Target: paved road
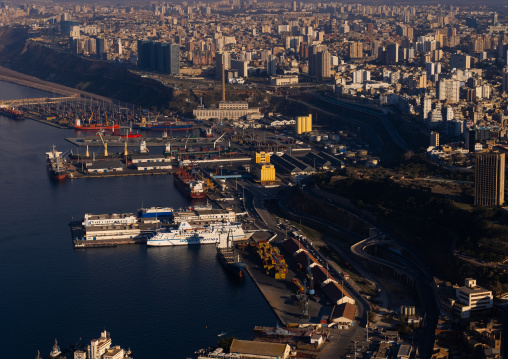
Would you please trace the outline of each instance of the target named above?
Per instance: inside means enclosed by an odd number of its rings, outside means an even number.
[[[434,333],[437,323],[438,318],[440,313],[438,295],[437,290],[430,269],[426,264],[425,258],[409,245],[403,241],[389,229],[378,225],[370,224],[371,227],[378,228],[389,237],[394,240],[409,253],[413,260],[405,262],[412,267],[409,270],[416,280],[417,289],[425,312],[424,333],[422,342],[418,343],[421,357],[424,358],[429,357],[432,350],[434,341]],[[324,199],[306,187],[305,192],[321,200],[325,200]],[[350,208],[345,209],[336,203],[328,197],[326,200],[337,207],[348,211]],[[357,210],[354,214],[362,216],[361,212]]]

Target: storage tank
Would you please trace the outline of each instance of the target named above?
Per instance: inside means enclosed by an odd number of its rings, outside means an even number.
[[[309,137],[309,141],[314,142],[316,141],[316,135],[310,135]]]
[[[337,154],[337,148],[336,147],[332,147],[331,149],[331,153],[333,154]]]
[[[321,137],[322,141],[328,141],[329,137],[328,135],[322,135]]]
[[[351,158],[355,157],[355,153],[351,151],[346,151],[344,154],[345,157],[347,158]]]
[[[321,135],[316,135],[316,140],[317,142],[321,141],[322,137]]]
[[[368,153],[368,151],[364,149],[361,149],[357,151],[358,155],[361,156],[366,156]]]

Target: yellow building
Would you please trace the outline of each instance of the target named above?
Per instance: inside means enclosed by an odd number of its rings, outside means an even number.
[[[307,116],[298,116],[296,119],[296,134],[300,134],[313,131],[312,130],[312,115],[310,114]]]
[[[260,153],[256,153],[256,160],[255,158],[256,163],[270,163],[270,155],[269,153],[261,152]]]
[[[261,165],[257,165],[255,168],[255,174],[257,178],[259,178],[260,182],[265,183],[270,182],[274,182],[276,179],[275,173],[275,169],[274,165],[268,164],[263,164]]]

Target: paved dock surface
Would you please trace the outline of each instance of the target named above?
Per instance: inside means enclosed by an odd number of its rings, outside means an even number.
[[[258,287],[269,304],[272,308],[282,324],[286,325],[292,323],[304,324],[307,323],[317,323],[322,315],[330,315],[332,308],[329,306],[323,305],[313,300],[309,300],[309,318],[302,318],[302,312],[303,308],[297,299],[295,291],[291,282],[292,278],[298,276],[290,269],[286,275],[286,279],[281,280],[273,278],[265,273],[260,261],[253,252],[242,252],[242,260],[247,264],[246,268],[249,274]]]

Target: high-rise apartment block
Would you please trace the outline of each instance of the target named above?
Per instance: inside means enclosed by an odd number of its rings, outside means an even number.
[[[276,74],[277,64],[277,60],[275,55],[269,55],[266,63],[266,67],[267,75],[269,76],[274,75]]]
[[[138,67],[141,69],[151,70],[166,74],[177,75],[180,73],[180,49],[178,44],[172,44],[159,42],[145,41],[139,40],[137,44],[138,46]]]
[[[355,58],[362,58],[363,56],[363,43],[359,42],[351,42],[349,45],[349,54],[350,58],[354,59]]]
[[[443,79],[438,82],[437,91],[437,96],[440,101],[448,101],[454,103],[459,102],[460,96],[460,81],[452,79]]]
[[[217,80],[222,78],[222,69],[227,70],[231,68],[231,58],[229,53],[227,52],[217,52],[215,55],[215,72]]]
[[[246,78],[247,76],[248,78],[248,65],[249,61],[243,60],[231,60],[231,68],[238,71],[238,76]]]
[[[394,65],[398,63],[399,61],[399,44],[397,43],[392,43],[387,46],[387,64],[390,65]]]
[[[439,147],[439,133],[437,132],[432,131],[430,134],[430,146],[437,147]]]
[[[309,76],[320,78],[330,77],[331,65],[331,54],[327,51],[326,46],[322,45],[314,45],[309,48]]]
[[[474,201],[475,205],[492,206],[498,206],[503,205],[504,201],[505,166],[505,154],[497,152],[481,152],[476,154],[475,183],[475,196]]]
[[[508,67],[505,67],[502,74],[502,91],[506,93],[508,93]]]

